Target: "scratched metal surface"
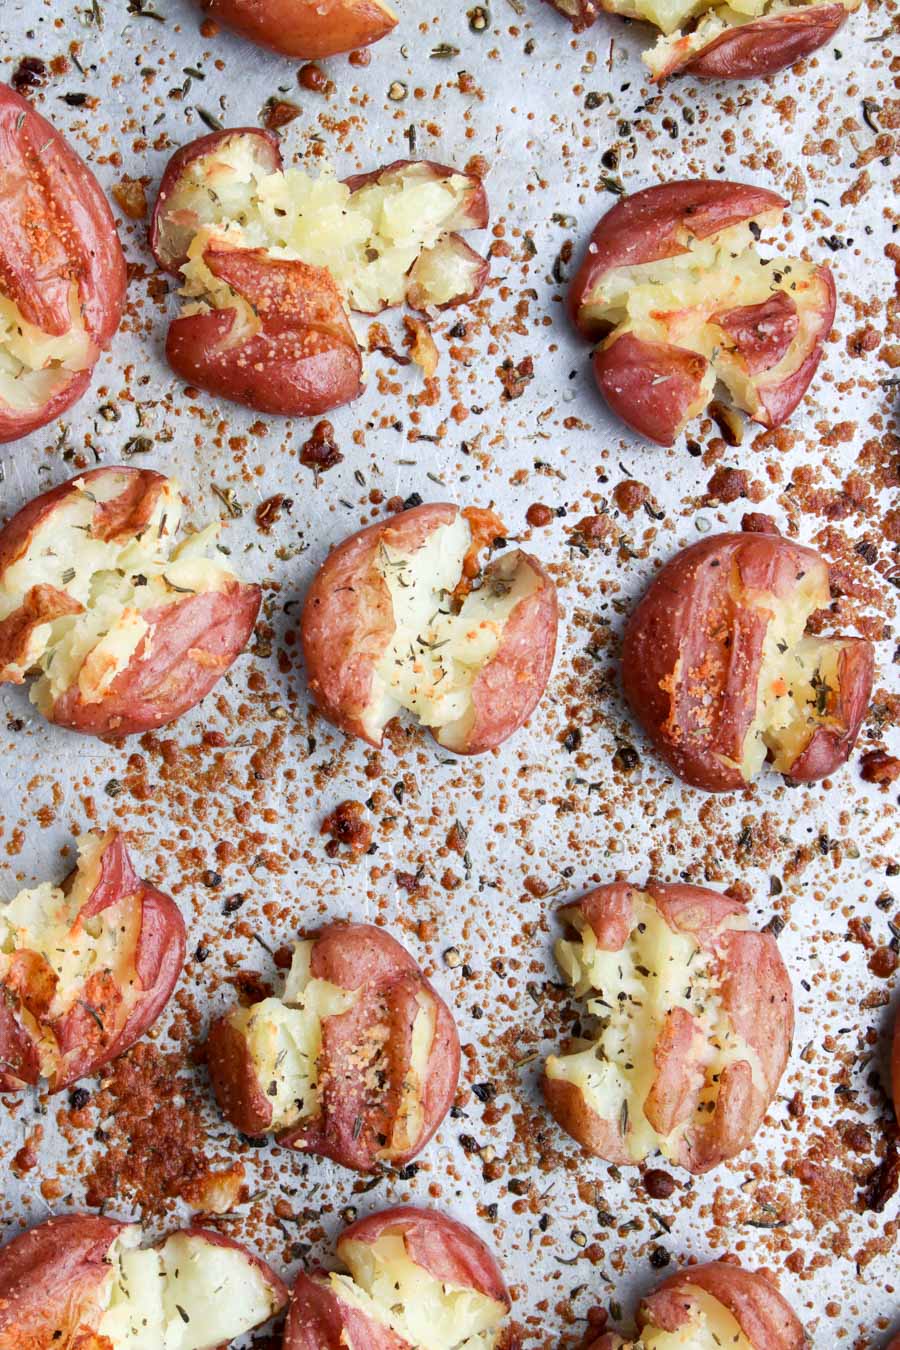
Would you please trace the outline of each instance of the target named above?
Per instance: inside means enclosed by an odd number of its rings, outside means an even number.
[[[736,526],[748,503],[703,504],[713,460],[645,446],[609,419],[592,388],[585,352],[566,324],[553,262],[568,238],[579,248],[611,198],[601,178],[619,176],[628,190],[678,175],[719,174],[783,189],[794,204],[785,238],[832,263],[842,301],[822,370],[783,439],[746,437],[720,459],[763,484],[761,509],[828,551],[870,537],[879,549],[867,614],[884,619],[877,689],[894,690],[888,491],[875,481],[872,447],[889,434],[891,410],[885,310],[892,288],[889,154],[862,116],[862,98],[875,101],[874,128],[889,128],[893,4],[869,3],[807,67],[753,87],[675,82],[651,101],[638,55],[646,30],[611,19],[577,40],[548,8],[494,1],[488,32],[471,31],[465,8],[402,0],[402,23],[359,70],[340,57],[325,64],[336,88],[327,100],[298,88],[295,64],[226,35],[205,39],[189,0],[153,0],[165,23],[127,13],[124,0],[106,0],[98,18],[85,3],[3,0],[1,76],[8,80],[21,57],[79,55],[35,92],[35,101],[84,154],[108,191],[125,174],[145,176],[150,197],[171,149],[205,131],[198,107],[229,125],[255,124],[270,95],[296,101],[302,113],[283,133],[286,158],[328,159],[341,175],[406,155],[411,124],[418,154],[461,166],[475,153],[488,159],[492,218],[511,247],[494,258],[492,284],[474,311],[467,361],[450,356],[452,317],[435,325],[441,356],[436,401],[420,400],[419,373],[373,356],[366,395],[331,416],[345,460],[316,486],[296,457],[309,428],[250,413],[186,394],[161,357],[169,299],[149,296],[153,267],[141,224],[117,216],[133,274],[128,315],[85,400],[58,424],[2,450],[1,515],[88,462],[114,463],[134,435],[153,443],[137,462],[178,475],[198,524],[223,510],[212,486],[232,490],[244,514],[225,523],[224,537],[244,574],[264,582],[272,640],[263,637],[204,705],[143,746],[110,747],[45,725],[19,689],[0,693],[0,895],[64,872],[73,836],[90,824],[127,827],[144,873],[176,896],[207,962],[191,960],[155,1044],[186,1052],[231,993],[218,980],[236,966],[272,976],[271,958],[245,935],[249,924],[273,949],[319,917],[384,918],[433,974],[456,1014],[467,1051],[458,1117],[447,1120],[412,1178],[386,1177],[367,1193],[336,1167],[271,1150],[241,1151],[252,1199],[223,1224],[292,1271],[285,1231],[270,1222],[275,1198],[291,1196],[298,1240],[334,1236],[346,1205],[363,1212],[409,1198],[435,1202],[473,1223],[495,1246],[516,1289],[515,1314],[535,1347],[582,1335],[587,1308],[617,1300],[626,1314],[658,1278],[650,1253],[702,1259],[728,1251],[775,1272],[817,1346],[880,1344],[900,1315],[892,1199],[883,1215],[866,1212],[857,1198],[882,1149],[889,1112],[879,1086],[894,984],[869,973],[864,946],[848,941],[848,920],[868,917],[877,944],[890,940],[889,862],[896,849],[896,795],[863,783],[857,754],[829,786],[789,792],[769,775],[743,796],[710,801],[672,782],[630,722],[617,688],[614,655],[623,616],[659,561],[706,530]],[[601,1162],[579,1158],[540,1110],[535,1055],[552,1046],[559,1010],[542,985],[554,977],[552,909],[560,898],[618,874],[641,879],[648,874],[749,886],[753,916],[787,920],[780,942],[794,979],[799,1020],[791,1066],[755,1145],[731,1164],[655,1203]],[[293,640],[298,600],[330,546],[378,512],[367,500],[370,491],[496,505],[510,530],[555,567],[564,615],[554,679],[529,727],[487,759],[453,763],[421,737],[376,756],[312,719]],[[33,1094],[0,1116],[4,1235],[55,1210],[80,1206],[97,1144],[88,1131],[66,1141],[56,1100]],[[317,831],[324,813],[345,797],[371,801],[377,851],[356,864],[328,860]],[[822,536],[827,522],[792,485],[809,468],[834,495],[857,467],[869,495]],[[581,556],[566,534],[603,499],[625,537],[623,549]],[[621,516],[609,494],[626,475],[650,485],[664,518]],[[534,357],[534,378],[517,401],[502,401],[497,366]],[[279,491],[294,501],[267,536],[254,523],[255,506]],[[14,1176],[11,1159],[39,1122],[38,1169]],[[240,1146],[206,1102],[211,1148],[224,1157]],[[568,513],[529,535],[524,511],[537,500]],[[874,1122],[869,1151],[844,1148],[847,1123]],[[833,1205],[801,1166],[808,1159],[833,1169]],[[469,867],[444,844],[454,818],[468,830]],[[622,742],[638,748],[639,766],[626,776],[611,761]],[[866,324],[879,335],[870,353],[852,356],[847,343]],[[425,894],[411,900],[395,873],[420,869]],[[493,1181],[459,1137],[494,1150]],[[222,897],[245,892],[242,936]],[[490,1115],[470,1084],[495,1084]],[[97,106],[70,107],[60,96],[84,90]],[[201,746],[207,728],[223,731],[225,750]],[[126,1186],[108,1208],[134,1214]],[[386,97],[393,80],[409,85],[404,102]],[[799,1120],[786,1107],[797,1091],[806,1105]],[[455,403],[472,410],[459,425],[449,414]],[[468,968],[443,960],[455,945]],[[872,719],[862,741],[882,743]],[[617,146],[618,171],[600,163]],[[121,420],[97,415],[111,401]],[[580,749],[562,742],[578,726]],[[391,788],[408,775],[402,803]],[[708,451],[715,427],[697,434]]]

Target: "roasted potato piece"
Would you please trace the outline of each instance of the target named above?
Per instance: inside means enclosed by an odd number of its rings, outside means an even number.
[[[397,16],[384,0],[319,0],[313,5],[307,0],[199,0],[206,14],[226,25],[250,40],[290,57],[303,60],[314,60],[350,51],[373,44],[391,32],[397,23]]]
[[[631,19],[643,20],[656,26],[663,33],[654,47],[645,51],[642,58],[657,83],[679,72],[701,78],[752,79],[770,75],[801,60],[832,40],[849,15],[857,10],[862,0],[736,0],[730,5],[719,0],[547,0],[579,33],[592,25],[603,10]]]
[[[717,379],[725,386],[735,406],[768,429],[781,425],[795,409],[815,373],[835,314],[835,288],[829,268],[793,258],[761,257],[754,246],[764,227],[778,221],[787,202],[770,191],[733,183],[693,180],[660,185],[621,199],[599,222],[569,292],[570,313],[581,334],[598,344],[593,357],[594,376],[610,408],[642,437],[671,446],[689,422],[708,408]]]
[[[633,711],[660,754],[682,780],[710,792],[739,791],[757,775],[766,761],[792,781],[814,781],[835,772],[848,758],[868,708],[874,672],[872,644],[860,638],[814,636],[805,632],[811,614],[830,605],[828,566],[816,552],[774,534],[743,533],[711,536],[679,552],[657,575],[626,624],[622,657],[623,688]]]
[[[832,41],[850,14],[858,8],[862,0],[841,0],[837,3],[814,0],[752,0],[741,4],[716,6],[673,31],[665,30],[653,49],[646,52],[643,58],[657,83],[672,75],[686,74],[701,78],[750,79],[766,76],[793,65]]]
[[[777,1089],[789,1055],[794,1017],[790,981],[773,936],[748,930],[747,909],[735,900],[699,887],[649,882],[643,889],[627,883],[604,884],[558,914],[568,933],[556,943],[557,962],[576,996],[583,999],[597,1026],[561,1054],[547,1058],[542,1083],[545,1099],[556,1120],[586,1151],[620,1165],[639,1163],[655,1152],[695,1173],[704,1173],[744,1149],[754,1136]]]
[[[90,1075],[134,1045],[162,1012],[182,970],[185,948],[185,926],[175,902],[136,876],[122,835],[113,828],[104,834],[92,830],[78,839],[79,857],[76,871],[59,887],[47,882],[33,890],[24,890],[0,909],[0,1092],[15,1092],[46,1078],[53,1093],[66,1087],[80,1077]]]
[[[74,1214],[52,1218],[12,1240],[0,1252],[0,1350],[160,1350],[220,1350],[235,1338],[268,1320],[287,1303],[287,1289],[267,1264],[239,1244],[218,1233],[193,1227],[173,1234],[149,1248],[141,1248],[141,1227],[90,1214]]]
[[[440,1212],[400,1206],[362,1220],[345,1229],[337,1243],[337,1254],[351,1274],[300,1274],[295,1284],[285,1330],[283,1350],[445,1350],[514,1350],[515,1342],[504,1322],[510,1308],[509,1293],[491,1250],[468,1228]]]
[[[15,440],[53,420],[82,397],[88,387],[94,365],[119,325],[126,288],[125,261],[108,204],[92,173],[55,128],[14,90],[0,83],[0,142],[3,148],[3,210],[0,214],[0,443]]]
[[[365,1171],[385,1163],[402,1165],[422,1150],[442,1122],[453,1101],[459,1074],[460,1046],[452,1015],[407,951],[382,929],[371,925],[334,923],[296,944],[282,996],[235,1009],[212,1023],[207,1046],[207,1062],[217,1100],[228,1119],[247,1135],[275,1132],[282,1145],[332,1158],[343,1166]]]
[[[357,397],[362,385],[362,355],[348,316],[350,310],[371,314],[404,302],[421,309],[443,308],[474,298],[485,284],[489,264],[460,237],[459,230],[484,227],[488,219],[487,199],[480,179],[428,161],[400,161],[344,182],[283,168],[275,136],[253,128],[208,135],[177,152],[166,169],[151,222],[150,244],[161,267],[182,277],[185,306],[168,331],[167,356],[176,373],[209,391],[264,411],[299,416],[319,414]]]
[[[37,673],[29,697],[47,719],[70,729],[105,737],[139,733],[171,721],[200,701],[240,654],[252,632],[260,604],[260,587],[240,582],[225,564],[224,555],[207,556],[219,530],[215,524],[173,546],[183,508],[177,483],[153,471],[118,467],[94,469],[36,497],[0,529],[0,683],[22,684],[31,673]]]
[[[414,508],[355,533],[331,553],[319,571],[306,598],[300,626],[310,691],[324,714],[342,729],[379,747],[387,723],[403,708],[410,710],[444,747],[462,754],[480,753],[501,744],[529,718],[545,687],[552,667],[557,629],[557,602],[554,584],[537,559],[517,549],[492,561],[479,577],[477,557],[481,548],[506,532],[502,521],[490,511],[437,503]]]
[[[809,1344],[801,1324],[791,1308],[766,1277],[727,1260],[682,1269],[669,1277],[640,1304],[638,1315],[639,1336],[632,1341],[609,1332],[593,1343],[588,1350],[718,1350],[718,1346],[736,1350],[803,1350]]]

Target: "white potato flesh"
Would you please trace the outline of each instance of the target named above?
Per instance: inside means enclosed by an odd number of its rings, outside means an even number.
[[[483,265],[483,260],[448,237],[430,248],[422,251],[410,271],[407,292],[410,302],[421,308],[442,306],[474,292],[477,275]]]
[[[0,621],[17,610],[33,586],[46,585],[66,593],[83,610],[37,627],[31,635],[26,653],[14,669],[7,669],[7,679],[21,679],[36,666],[41,673],[31,688],[30,699],[47,715],[59,697],[75,683],[85,703],[99,702],[117,675],[126,668],[150,629],[142,613],[174,602],[180,595],[224,590],[234,575],[214,558],[207,557],[219,530],[216,523],[172,546],[183,508],[177,485],[168,479],[141,537],[106,541],[92,537],[89,531],[96,504],[111,500],[127,485],[127,476],[112,470],[63,502],[36,528],[23,555],[5,569],[0,580]]]
[[[402,708],[411,711],[423,725],[439,730],[439,741],[451,749],[462,743],[475,717],[471,690],[480,671],[497,654],[506,624],[517,605],[535,592],[541,580],[528,564],[522,561],[509,580],[497,577],[468,594],[457,614],[450,600],[463,575],[463,563],[472,541],[470,525],[461,512],[448,524],[433,530],[420,548],[405,556],[382,545],[375,563],[390,593],[395,627],[390,641],[375,670],[372,697],[363,720],[368,734],[378,740],[385,726]]]
[[[806,622],[813,611],[830,604],[830,594],[825,569],[810,569],[786,602],[764,592],[753,596],[753,602],[771,616],[766,632],[758,680],[756,714],[745,738],[740,769],[745,781],[750,781],[760,770],[770,753],[773,767],[779,772],[788,772],[795,759],[806,747],[818,727],[836,726],[836,719],[828,714],[839,689],[838,665],[842,642],[805,635]]]
[[[637,1340],[623,1343],[622,1350],[754,1350],[752,1343],[744,1334],[739,1324],[727,1308],[705,1290],[691,1284],[685,1288],[685,1303],[690,1299],[689,1320],[676,1331],[667,1331],[646,1326]]]
[[[120,989],[126,1010],[142,993],[133,966],[133,955],[139,937],[140,913],[136,906],[126,911],[123,898],[84,922],[78,922],[78,913],[89,898],[99,877],[99,859],[112,837],[92,831],[77,840],[79,855],[76,875],[67,895],[61,888],[48,883],[18,893],[14,899],[0,907],[0,976],[6,973],[17,952],[30,951],[41,955],[54,973],[56,982],[46,1016],[48,1021],[63,1017],[83,994],[85,982],[94,974],[111,971]],[[41,1030],[35,1019],[22,1009],[22,1019],[38,1043],[42,1075],[48,1078],[54,1070],[58,1053],[54,1036]]]
[[[688,33],[681,30],[681,19],[674,28],[658,24],[663,30],[663,34],[651,50],[644,52],[642,60],[656,77],[668,69],[672,56],[677,54],[679,63],[701,51],[725,32],[762,17],[768,18],[790,13],[797,13],[823,0],[800,0],[796,3],[771,3],[767,0],[753,0],[745,5],[738,3],[716,6],[705,6],[708,10]]]
[[[175,223],[163,231],[175,254],[189,252],[189,261],[183,269],[185,297],[216,307],[234,306],[235,296],[204,267],[201,253],[208,241],[221,239],[246,248],[266,248],[274,258],[297,259],[329,271],[350,309],[371,313],[404,301],[410,281],[408,273],[424,250],[432,250],[448,232],[467,225],[466,211],[471,195],[470,179],[458,173],[442,179],[416,163],[380,183],[371,184],[355,192],[331,175],[316,179],[296,168],[272,174],[263,173],[239,137],[211,154],[197,159],[189,166],[179,187],[166,201],[166,220]],[[449,282],[437,275],[435,298],[430,297],[431,278],[428,273],[418,279],[431,303],[439,304]],[[199,226],[199,236],[187,247]]]
[[[473,1289],[444,1284],[409,1258],[402,1234],[384,1234],[374,1244],[352,1240],[339,1242],[339,1253],[353,1277],[333,1274],[328,1278],[337,1297],[389,1328],[414,1350],[491,1350],[497,1343],[506,1311],[504,1305]]]
[[[756,1054],[736,1032],[722,1004],[720,987],[709,958],[693,936],[671,930],[648,894],[634,893],[634,925],[625,946],[616,952],[599,949],[592,927],[574,910],[566,916],[578,930],[578,938],[558,940],[555,948],[558,964],[577,998],[587,998],[587,1012],[597,1019],[597,1034],[579,1041],[569,1055],[547,1057],[546,1077],[576,1084],[590,1108],[600,1117],[617,1125],[631,1159],[638,1163],[656,1150],[676,1161],[683,1136],[692,1124],[707,1117],[717,1095],[722,1070],[729,1064],[746,1059],[762,1087],[762,1075]],[[652,1053],[668,1011],[682,1007],[700,1022],[693,1041],[691,1066],[698,1095],[695,1119],[688,1119],[669,1135],[660,1135],[647,1119],[643,1108],[657,1072]],[[732,916],[725,925],[732,929],[746,929],[744,916]]]
[[[84,327],[76,283],[71,284],[69,302],[71,328],[61,336],[48,334],[26,320],[14,301],[0,293],[0,401],[18,412],[29,412],[43,405],[67,380],[69,374],[91,368],[97,356],[97,349]]]
[[[275,1300],[264,1271],[243,1251],[214,1243],[198,1235],[176,1233],[157,1248],[139,1249],[140,1231],[132,1228],[116,1243],[110,1254],[112,1268],[107,1291],[107,1304],[96,1330],[100,1337],[107,1336],[114,1350],[213,1350],[267,1320],[275,1310]]]

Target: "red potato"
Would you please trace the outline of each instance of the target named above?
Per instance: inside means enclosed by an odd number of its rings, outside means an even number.
[[[798,3],[776,3],[758,19],[727,8],[715,9],[698,19],[695,26],[660,38],[655,48],[643,56],[657,83],[672,75],[684,74],[702,78],[751,79],[770,75],[795,64],[832,41],[850,14],[858,8],[862,0],[842,0],[838,3],[812,3],[802,0]]]
[[[569,934],[555,944],[558,963],[577,997],[583,998],[598,1027],[546,1062],[541,1088],[556,1121],[590,1153],[620,1165],[639,1163],[656,1151],[694,1173],[704,1173],[743,1150],[755,1135],[775,1094],[788,1059],[794,1018],[790,981],[773,936],[749,930],[747,912],[741,903],[704,888],[648,882],[643,889],[628,883],[605,884],[558,912]]]
[[[303,60],[316,60],[371,45],[392,31],[398,20],[392,9],[380,0],[318,0],[314,5],[305,0],[200,0],[204,12],[254,42],[287,56]]]
[[[744,1268],[731,1261],[717,1261],[676,1271],[640,1304],[637,1320],[640,1335],[633,1341],[609,1332],[591,1345],[590,1350],[665,1350],[691,1347],[726,1346],[739,1350],[805,1350],[809,1343],[802,1326],[790,1306],[764,1275]]]
[[[487,199],[481,179],[429,161],[400,161],[342,182],[284,168],[276,138],[270,133],[244,128],[205,136],[175,153],[164,174],[150,225],[150,245],[160,266],[182,279],[185,307],[169,329],[166,349],[171,368],[192,384],[265,412],[296,416],[318,415],[356,398],[362,387],[362,355],[348,312],[374,314],[403,302],[426,312],[463,303],[479,294],[488,276],[488,262],[470,247],[458,231],[484,228],[488,220]]]
[[[364,1219],[344,1230],[337,1243],[337,1255],[351,1274],[302,1273],[295,1283],[284,1336],[284,1350],[425,1350],[449,1350],[477,1344],[487,1350],[514,1350],[516,1342],[505,1322],[511,1304],[503,1276],[491,1251],[470,1229],[441,1213],[409,1206],[391,1209]]]
[[[132,735],[170,722],[200,701],[240,654],[252,633],[261,600],[260,587],[240,582],[225,564],[223,555],[207,556],[219,528],[213,525],[173,546],[183,507],[176,482],[154,471],[117,467],[94,469],[35,498],[0,529],[0,683],[21,684],[32,671],[38,674],[29,696],[47,719],[76,731],[102,736]]]
[[[343,1166],[365,1171],[384,1163],[403,1165],[423,1149],[447,1114],[458,1084],[460,1045],[452,1015],[408,952],[382,929],[370,925],[334,923],[320,930],[312,939],[295,943],[291,968],[281,998],[268,998],[249,1007],[237,1007],[212,1023],[207,1044],[207,1061],[215,1095],[227,1119],[248,1135],[276,1132],[280,1145],[332,1158]]]
[[[681,551],[657,574],[626,624],[622,655],[622,683],[627,700],[657,751],[684,782],[714,793],[741,790],[756,776],[766,762],[793,782],[815,781],[835,772],[848,758],[867,712],[874,675],[874,648],[860,638],[815,636],[805,631],[811,614],[830,606],[829,567],[816,552],[775,534],[745,533],[713,535]]]
[[[663,33],[653,48],[645,50],[642,58],[657,83],[674,74],[689,74],[698,78],[743,79],[761,78],[797,63],[831,41],[850,13],[859,8],[860,0],[740,0],[734,7],[716,0],[621,0],[547,0],[579,33],[592,25],[604,10],[631,19],[646,20]]]
[[[499,745],[525,723],[542,695],[552,669],[557,629],[557,601],[554,583],[536,558],[517,549],[503,554],[485,567],[477,590],[470,584],[479,577],[477,557],[482,546],[505,534],[503,522],[490,511],[434,503],[411,509],[350,536],[327,557],[308,592],[300,624],[309,689],[322,712],[345,732],[380,747],[386,725],[403,707],[411,711],[443,747],[461,754],[481,753]]]
[[[174,1350],[222,1350],[235,1338],[269,1320],[287,1303],[287,1289],[267,1264],[244,1247],[217,1232],[194,1228],[178,1231],[149,1248],[141,1248],[141,1227],[90,1214],[53,1217],[12,1240],[0,1252],[0,1350],[122,1350],[135,1346],[166,1346]]]
[[[15,1092],[46,1078],[51,1092],[59,1091],[83,1076],[91,1075],[131,1047],[161,1014],[182,971],[185,948],[185,926],[175,902],[136,876],[122,835],[113,828],[102,834],[93,830],[80,838],[78,867],[60,887],[49,883],[21,892],[0,910],[0,1092]]]
[[[92,173],[55,128],[12,88],[0,83],[0,294],[0,443],[15,440],[53,420],[82,397],[90,383],[92,369],[119,325],[126,288],[125,262],[110,209]]]
[[[735,406],[766,428],[781,426],[800,402],[818,366],[834,317],[837,297],[829,268],[793,258],[760,257],[754,244],[765,226],[778,222],[787,201],[767,190],[735,183],[689,180],[657,186],[623,198],[600,220],[569,292],[569,313],[582,336],[597,343],[592,366],[599,387],[612,411],[643,437],[671,446],[690,420],[706,411],[718,380],[725,386]]]

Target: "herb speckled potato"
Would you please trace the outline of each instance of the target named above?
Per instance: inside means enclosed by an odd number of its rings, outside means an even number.
[[[300,626],[310,691],[324,714],[344,731],[380,747],[386,725],[403,709],[411,711],[443,747],[461,754],[478,754],[499,745],[525,723],[544,691],[552,668],[557,632],[557,601],[554,583],[536,557],[517,549],[501,554],[480,571],[479,551],[505,535],[504,523],[491,511],[429,503],[379,522],[346,539],[326,559],[307,594]]]
[[[756,249],[764,227],[778,223],[788,202],[771,191],[736,183],[702,180],[685,180],[659,185],[622,198],[599,221],[569,292],[569,312],[581,335],[597,343],[592,362],[597,384],[611,410],[645,439],[672,446],[690,420],[706,411],[718,381],[724,385],[735,407],[770,430],[786,421],[803,396],[817,368],[834,318],[837,295],[829,267]]]
[[[151,220],[150,244],[159,265],[182,280],[183,310],[167,331],[166,355],[176,374],[213,394],[271,413],[298,416],[318,415],[354,399],[362,388],[362,354],[349,317],[351,310],[371,315],[403,302],[426,312],[463,303],[482,291],[490,265],[457,232],[486,226],[489,206],[481,179],[429,161],[401,160],[343,182],[331,176],[312,177],[300,169],[284,169],[276,136],[254,128],[240,128],[204,136],[177,151],[165,170]]]
[[[469,1228],[439,1212],[404,1205],[367,1217],[344,1230],[336,1245],[337,1256],[350,1272],[301,1274],[295,1283],[285,1329],[283,1350],[516,1350],[517,1340],[505,1321],[511,1304],[503,1276],[491,1251]]]
[[[561,1054],[547,1058],[542,1081],[545,1099],[556,1120],[586,1151],[619,1165],[636,1164],[657,1153],[695,1173],[705,1172],[745,1149],[759,1128],[784,1072],[792,1040],[794,1013],[790,981],[773,935],[749,930],[746,907],[729,897],[699,887],[648,882],[643,888],[625,882],[603,885],[557,913],[568,934],[556,943],[556,959],[575,996],[584,1000],[593,1025]]]
[[[868,709],[874,674],[873,645],[861,638],[821,636],[806,632],[809,619],[831,605],[828,565],[815,551],[773,533],[736,533],[708,536],[680,552],[659,571],[627,622],[622,649],[622,681],[629,704],[659,753],[678,776],[691,785],[714,793],[740,790],[753,780],[766,763],[793,782],[813,782],[835,772],[848,758]]]
[[[295,945],[282,996],[236,1008],[212,1024],[207,1044],[207,1062],[217,1100],[228,1119],[247,1135],[275,1132],[281,1145],[331,1158],[346,1167],[366,1171],[384,1164],[402,1165],[422,1150],[446,1116],[457,1088],[461,1048],[452,1015],[407,951],[382,929],[372,925],[333,923]]]
[[[188,1350],[223,1350],[233,1339],[267,1321],[287,1303],[287,1289],[264,1261],[221,1233],[195,1228],[178,1231],[149,1247],[141,1248],[141,1227],[86,1213],[53,1217],[17,1237],[0,1250],[0,1350]]]
[[[3,209],[0,213],[0,443],[15,440],[53,420],[83,396],[89,386],[93,367],[118,327],[125,298],[126,264],[108,203],[92,173],[55,128],[12,88],[0,83],[0,155]]]
[[[764,1275],[747,1269],[730,1260],[689,1267],[672,1274],[640,1304],[637,1317],[639,1335],[633,1341],[608,1332],[592,1343],[588,1350],[804,1350],[809,1344],[802,1325],[789,1305]]]
[[[251,636],[261,602],[260,587],[239,581],[216,548],[217,523],[174,544],[184,506],[177,483],[154,471],[116,467],[93,469],[34,498],[0,529],[0,683],[20,684],[35,674],[29,697],[47,719],[75,731],[114,738],[165,725],[198,703],[233,663]]]
[[[717,0],[547,0],[579,33],[592,25],[603,11],[655,25],[662,33],[655,46],[642,55],[655,83],[677,73],[701,78],[750,79],[765,77],[800,61],[832,40],[849,15],[859,8],[862,0],[735,0],[729,5]]]
[[[81,1077],[93,1074],[133,1045],[161,1014],[181,973],[185,951],[185,926],[175,902],[136,876],[122,835],[113,828],[104,834],[92,830],[78,839],[78,867],[60,887],[47,882],[0,906],[0,1092],[15,1092],[46,1079],[51,1092],[58,1092]]]

